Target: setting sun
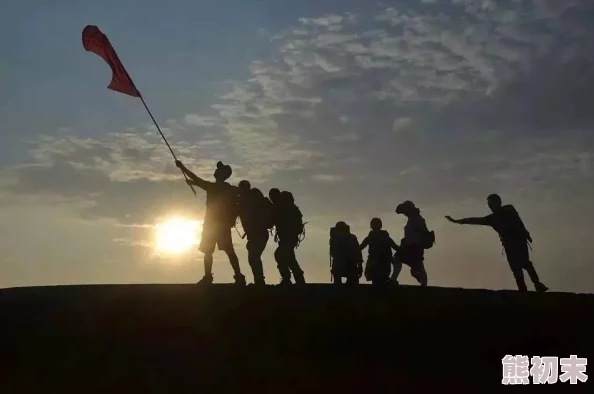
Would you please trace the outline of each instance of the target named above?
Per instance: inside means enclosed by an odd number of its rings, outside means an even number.
[[[199,221],[180,218],[171,218],[156,225],[156,237],[155,248],[157,252],[169,254],[182,254],[188,252],[198,244],[199,234],[201,230],[201,222]]]

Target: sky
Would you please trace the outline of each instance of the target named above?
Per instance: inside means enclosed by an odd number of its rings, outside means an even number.
[[[486,195],[496,193],[518,209],[534,240],[532,259],[543,281],[554,291],[594,292],[593,246],[594,148],[594,5],[587,1],[503,0],[421,0],[372,2],[347,0],[285,1],[276,0],[76,1],[7,0],[0,15],[0,245],[0,287],[64,284],[119,283],[194,283],[203,276],[202,256],[197,250],[178,257],[154,255],[155,223],[174,214],[199,220],[204,214],[204,193],[193,196],[139,100],[107,89],[112,73],[102,59],[82,48],[81,33],[86,24],[96,25],[107,35],[181,161],[208,180],[218,159],[233,166],[232,184],[246,178],[266,193],[272,186],[291,191],[307,222],[306,239],[296,252],[309,282],[329,282],[328,232],[337,221],[345,220],[360,240],[369,232],[369,219],[379,216],[395,241],[400,241],[406,219],[393,211],[403,200],[414,200],[438,240],[425,259],[430,285],[467,288],[516,289],[496,233],[488,228],[450,224],[443,216],[463,217],[487,215]],[[223,252],[215,254],[215,282],[230,282],[233,275]],[[280,280],[273,257],[274,244],[270,243],[264,255],[266,279],[274,284]],[[251,280],[244,241],[233,234],[242,269]],[[405,269],[400,283],[417,284]]]

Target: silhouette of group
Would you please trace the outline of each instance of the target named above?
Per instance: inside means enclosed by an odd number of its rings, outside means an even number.
[[[239,217],[247,239],[248,261],[254,277],[254,285],[265,285],[265,278],[261,256],[266,247],[270,236],[269,232],[273,233],[274,241],[279,244],[274,254],[281,279],[281,285],[290,285],[292,277],[296,284],[305,284],[304,274],[296,258],[295,251],[302,239],[304,232],[303,217],[291,193],[274,188],[270,190],[268,198],[257,188],[252,188],[249,181],[243,180],[235,187],[226,182],[232,174],[231,166],[218,162],[214,174],[215,182],[206,181],[187,169],[180,160],[175,163],[188,178],[187,183],[203,189],[206,193],[206,211],[203,226],[202,238],[198,249],[204,254],[205,275],[199,284],[210,284],[213,280],[213,254],[216,247],[227,254],[234,273],[235,284],[246,285],[245,277],[242,273],[232,240],[232,231]]]
[[[297,260],[295,250],[303,239],[305,226],[302,214],[290,192],[272,188],[267,197],[257,188],[253,188],[248,180],[241,180],[236,187],[227,182],[233,173],[230,166],[218,161],[214,174],[215,182],[206,181],[189,170],[178,160],[176,164],[188,178],[187,183],[203,189],[206,193],[206,210],[199,249],[204,255],[205,274],[199,284],[211,284],[213,280],[213,254],[216,248],[226,253],[234,272],[235,284],[246,285],[232,241],[232,231],[239,217],[247,239],[248,262],[252,271],[255,286],[266,285],[261,257],[271,236],[278,245],[274,253],[281,280],[281,285],[305,284],[304,273]],[[403,264],[409,266],[411,275],[423,287],[428,286],[428,276],[424,265],[425,251],[435,246],[435,232],[429,230],[419,208],[411,201],[405,201],[397,206],[395,212],[406,216],[407,222],[404,228],[404,236],[398,244],[392,239],[379,218],[373,218],[370,223],[370,231],[360,244],[347,223],[340,221],[330,229],[330,268],[333,284],[342,285],[342,279],[346,278],[345,286],[357,285],[363,276],[374,285],[398,284],[398,280]],[[484,217],[457,219],[445,216],[452,223],[490,226],[498,233],[519,291],[527,291],[523,270],[526,270],[537,291],[541,292],[549,290],[540,280],[530,259],[528,249],[532,239],[517,211],[512,205],[503,205],[500,196],[493,194],[486,198],[492,213]],[[368,249],[368,257],[363,270],[363,249]]]

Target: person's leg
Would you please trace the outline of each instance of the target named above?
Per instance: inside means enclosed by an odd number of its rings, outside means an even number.
[[[291,284],[291,273],[288,267],[286,260],[286,254],[283,250],[283,245],[279,244],[277,248],[274,253],[274,256],[277,263],[277,267],[281,278],[281,284]]]
[[[401,274],[402,266],[402,261],[399,256],[395,254],[392,261],[392,270],[391,279],[394,284],[399,284],[398,279],[400,272]]]
[[[265,284],[265,281],[263,269],[263,263],[261,257],[262,254],[265,249],[268,238],[268,233],[266,232],[265,236],[259,234],[251,237],[248,236],[248,242],[247,246],[248,252],[248,261],[252,270],[253,275],[254,279],[254,284],[259,284],[257,285]]]
[[[523,292],[527,291],[527,286],[526,286],[523,272],[522,268],[512,267],[512,272],[518,288],[518,290]]]
[[[224,251],[228,257],[231,266],[234,272],[234,279],[237,284],[245,284],[245,278],[241,272],[241,271],[237,254],[235,253],[232,241],[231,229],[225,229],[220,232],[217,242],[219,249]]]
[[[529,259],[526,264],[525,262],[524,268],[527,272],[530,278],[534,285],[536,291],[543,292],[547,291],[548,287],[543,284],[540,280],[538,275],[533,264]]]
[[[504,248],[509,265],[512,272],[517,285],[519,291],[523,292],[527,291],[527,287],[525,281],[523,270],[523,267],[527,259],[527,246],[525,246],[526,251],[524,251],[523,245],[518,243],[516,244],[506,244]]]
[[[422,287],[426,287],[428,284],[428,276],[424,264],[424,248],[418,247],[415,254],[415,269],[418,273],[417,275],[419,283]]]
[[[373,282],[375,275],[376,267],[375,269],[376,263],[376,261],[372,259],[370,261],[369,257],[366,263],[364,272],[365,278],[368,282]]]
[[[357,261],[350,261],[349,264],[347,280],[347,285],[351,286],[355,286],[359,284],[360,281],[359,268]]]
[[[296,257],[295,250],[297,246],[297,237],[292,237],[285,242],[282,238],[279,242],[283,244],[283,251],[286,255],[286,259],[287,265],[292,274],[296,284],[305,284],[304,273],[300,267]]]
[[[304,272],[301,268],[296,258],[295,249],[291,248],[287,250],[287,260],[289,264],[289,268],[292,273],[294,279],[296,284],[305,284]]]
[[[424,264],[421,260],[421,262],[417,262],[414,269],[415,271],[415,277],[422,287],[426,287],[428,284],[428,278],[427,273],[424,266]]]
[[[198,283],[212,283],[213,279],[212,269],[213,265],[213,253],[204,253],[204,265],[205,273],[203,279]]]
[[[213,279],[213,275],[212,271],[213,265],[213,255],[216,245],[216,238],[212,226],[208,224],[205,224],[203,230],[201,241],[199,246],[199,250],[204,254],[204,269],[205,273],[203,279],[197,283],[203,284],[207,284],[212,283]]]

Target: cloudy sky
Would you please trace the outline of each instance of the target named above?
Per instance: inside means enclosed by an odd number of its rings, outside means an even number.
[[[516,288],[495,233],[490,229],[448,224],[442,216],[479,216],[488,213],[485,197],[495,191],[519,210],[534,239],[533,260],[544,282],[557,291],[593,292],[594,142],[594,6],[585,1],[505,0],[421,0],[372,2],[347,0],[287,1],[212,0],[163,2],[158,0],[76,1],[7,0],[0,15],[0,191],[0,287],[52,284],[194,282],[202,276],[202,257],[198,252],[175,258],[154,255],[154,223],[176,214],[199,219],[203,216],[204,195],[193,198],[139,100],[106,89],[112,74],[102,59],[82,49],[81,30],[87,24],[96,24],[110,39],[181,160],[209,180],[217,159],[234,166],[233,184],[246,177],[266,192],[271,186],[292,191],[308,222],[307,237],[297,253],[310,282],[328,282],[328,229],[338,220],[346,220],[360,239],[367,235],[369,219],[377,215],[398,243],[405,220],[393,211],[404,199],[414,200],[437,235],[437,246],[425,255],[431,285],[473,288]],[[215,281],[231,281],[231,271],[222,254],[216,254]],[[279,279],[270,246],[264,255],[268,279],[272,284]],[[234,234],[243,269],[249,273],[243,241]],[[402,282],[414,284],[407,271],[402,271]]]

